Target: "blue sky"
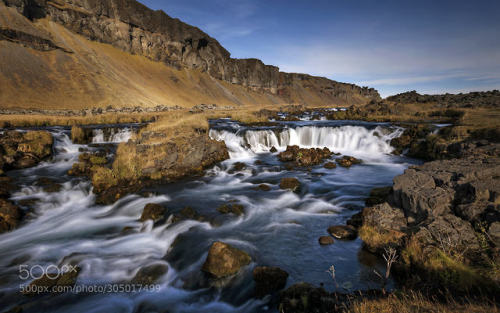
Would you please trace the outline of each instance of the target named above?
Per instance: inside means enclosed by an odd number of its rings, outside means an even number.
[[[153,9],[161,9],[171,16],[198,27],[216,39],[236,58],[258,58],[287,72],[300,72],[323,76],[339,81],[366,85],[378,89],[383,97],[412,89],[422,93],[452,93],[500,89],[500,0],[453,1],[441,0],[388,1],[380,0],[211,0],[141,0],[144,4]]]

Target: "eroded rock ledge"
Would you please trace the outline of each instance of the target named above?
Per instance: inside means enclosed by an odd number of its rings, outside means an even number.
[[[225,143],[211,139],[206,132],[181,134],[170,138],[164,133],[158,132],[144,131],[134,140],[119,145],[112,166],[103,166],[91,164],[88,173],[91,177],[94,190],[98,195],[97,201],[101,203],[111,203],[128,193],[137,191],[145,185],[157,182],[171,182],[187,176],[201,175],[204,169],[228,158],[229,156]]]
[[[230,53],[216,40],[197,28],[169,16],[161,10],[153,11],[135,0],[76,0],[72,1],[58,0],[1,0],[0,4],[16,9],[19,14],[32,21],[42,18],[47,18],[91,40],[110,44],[126,52],[144,56],[154,61],[162,62],[179,69],[183,68],[198,69],[217,79],[244,86],[253,90],[269,92],[285,99],[295,99],[296,86],[313,90],[312,94],[319,97],[324,97],[348,103],[365,103],[372,99],[380,99],[378,92],[372,88],[362,87],[353,84],[341,83],[324,78],[301,74],[280,72],[278,67],[264,64],[260,59],[235,59],[230,57]],[[34,47],[49,48],[58,46],[44,41],[44,45],[37,44],[39,38],[45,37],[30,38],[17,36]],[[9,24],[9,33],[17,33],[19,28]],[[23,25],[23,29],[35,27]]]
[[[416,284],[415,275],[426,285],[437,288],[445,287],[457,291],[468,291],[480,289],[484,292],[498,293],[500,278],[497,270],[500,260],[500,144],[477,145],[471,141],[472,150],[468,149],[462,158],[434,161],[406,170],[404,174],[396,177],[393,186],[384,202],[364,209],[362,213],[362,225],[359,232],[366,248],[375,253],[383,254],[386,248],[395,247],[401,255],[401,273],[406,285]]]

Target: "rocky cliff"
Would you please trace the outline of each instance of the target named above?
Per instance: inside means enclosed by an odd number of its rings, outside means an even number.
[[[179,70],[183,69],[198,70],[218,80],[244,87],[253,91],[269,93],[276,96],[284,102],[326,102],[346,104],[357,104],[380,98],[376,90],[338,82],[310,75],[280,72],[278,67],[267,65],[257,59],[235,59],[230,57],[230,53],[219,44],[219,42],[199,29],[169,16],[162,11],[154,11],[133,0],[107,0],[103,1],[91,0],[2,0],[0,8],[0,39],[21,44],[40,51],[49,51],[59,49],[68,53],[74,50],[69,42],[61,38],[58,33],[38,21],[51,21],[89,40],[108,44],[130,54],[142,56],[156,62],[161,62]]]

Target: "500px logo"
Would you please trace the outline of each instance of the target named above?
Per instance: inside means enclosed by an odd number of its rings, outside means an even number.
[[[24,280],[38,279],[44,277],[53,280],[60,278],[62,274],[71,273],[71,272],[78,273],[78,269],[76,266],[68,265],[64,265],[60,267],[52,264],[46,266],[36,265],[19,265],[19,279]]]

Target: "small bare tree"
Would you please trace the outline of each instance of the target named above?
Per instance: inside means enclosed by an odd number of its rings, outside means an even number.
[[[392,265],[396,262],[398,258],[397,251],[392,247],[388,247],[390,248],[385,248],[385,252],[383,255],[383,257],[386,262],[386,269],[385,276],[384,276],[375,269],[374,268],[374,273],[381,278],[382,282],[382,290],[384,294],[385,292],[385,287],[387,283],[390,276]]]
[[[335,271],[336,273],[335,266],[332,264],[328,270],[325,272],[329,273],[333,280],[337,288],[339,287],[338,282],[337,284],[336,278]]]

